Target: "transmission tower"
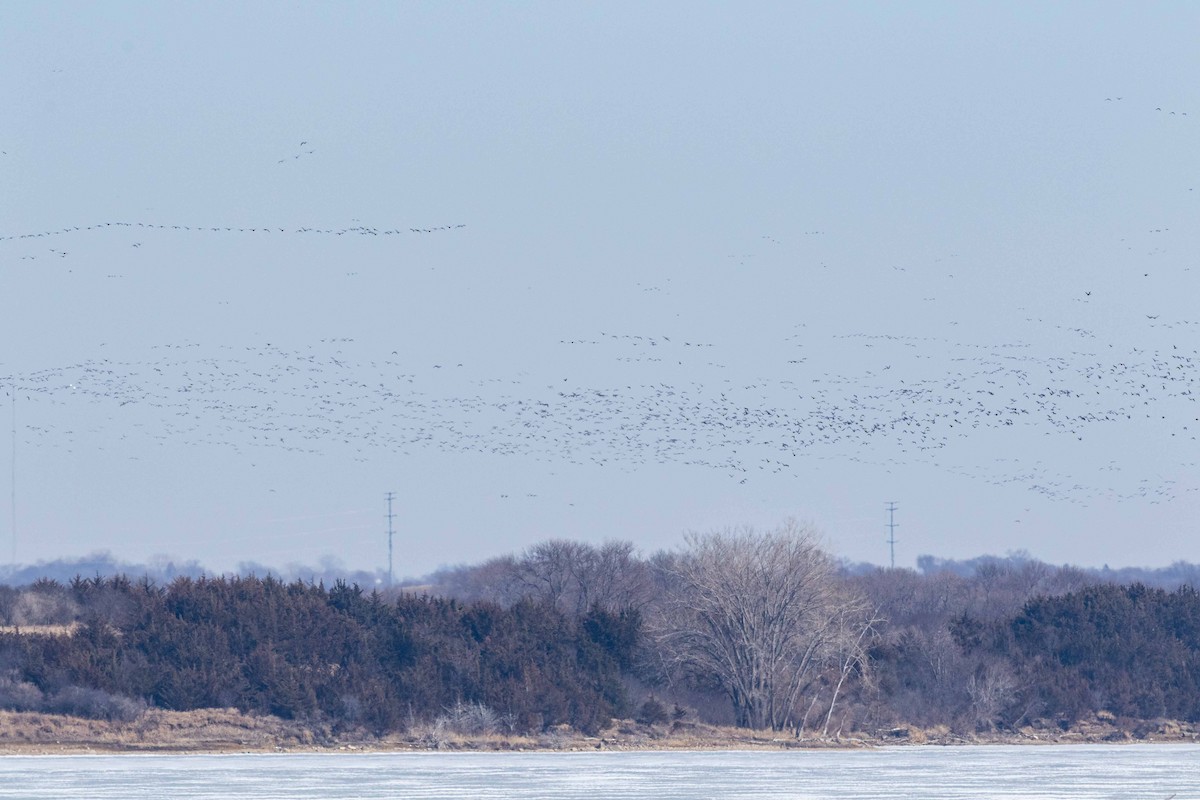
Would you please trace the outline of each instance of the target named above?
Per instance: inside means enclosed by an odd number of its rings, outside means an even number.
[[[893,570],[895,567],[895,545],[896,541],[894,531],[898,524],[894,522],[894,513],[898,506],[896,502],[892,501],[888,501],[887,508],[889,519],[887,526],[889,533],[889,537],[887,541],[890,547],[890,565]]]

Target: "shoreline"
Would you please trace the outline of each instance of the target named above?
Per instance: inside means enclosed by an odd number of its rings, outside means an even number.
[[[245,714],[229,708],[179,712],[151,709],[132,722],[112,722],[33,712],[0,711],[0,755],[194,755],[296,753],[508,752],[610,752],[778,750],[855,750],[902,746],[968,747],[981,745],[1176,744],[1200,744],[1200,726],[1165,719],[1122,726],[1103,716],[1068,728],[1032,726],[1013,732],[959,735],[942,726],[926,729],[905,725],[871,733],[860,732],[838,738],[796,738],[786,733],[747,730],[694,723],[652,726],[621,719],[592,737],[563,726],[536,735],[455,733],[431,726],[418,727],[409,732],[374,736],[365,731],[338,731],[274,717]]]

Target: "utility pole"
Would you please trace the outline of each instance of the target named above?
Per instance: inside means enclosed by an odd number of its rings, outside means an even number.
[[[391,588],[394,582],[393,577],[393,535],[394,537],[393,523],[394,515],[392,509],[392,505],[394,496],[394,492],[388,491],[386,496],[388,507],[388,512],[386,516],[388,523],[388,528],[387,532],[388,538],[388,587]]]
[[[889,520],[887,527],[889,530],[889,539],[887,540],[890,547],[890,558],[891,568],[895,569],[895,552],[894,548],[896,540],[893,530],[899,525],[894,522],[894,513],[897,507],[897,503],[893,501],[888,501],[887,505],[887,509],[889,516]]]

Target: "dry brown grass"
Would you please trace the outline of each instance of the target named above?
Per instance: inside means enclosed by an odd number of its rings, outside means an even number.
[[[640,750],[732,750],[736,749],[851,748],[869,746],[864,738],[845,738],[838,740],[800,740],[787,733],[749,730],[692,723],[668,725],[643,725],[630,720],[618,720],[592,737],[564,725],[534,735],[480,734],[476,735],[448,732],[435,726],[420,726],[408,732],[387,737],[379,741],[378,747],[390,749],[581,751],[589,750],[635,751]]]
[[[76,622],[68,624],[24,625],[0,626],[0,633],[9,633],[21,635],[62,636],[70,636],[79,629],[81,623]]]
[[[109,722],[41,713],[0,711],[0,754],[23,753],[133,752],[400,751],[424,750],[479,751],[690,750],[772,750],[802,748],[854,748],[902,744],[1042,743],[1053,744],[1130,741],[1200,741],[1200,730],[1189,724],[1164,719],[1125,730],[1104,719],[1089,720],[1066,731],[1050,726],[1030,727],[1016,733],[959,736],[942,727],[923,729],[908,726],[836,739],[798,739],[790,734],[687,723],[649,726],[622,719],[591,737],[563,725],[535,735],[477,734],[454,733],[437,726],[418,726],[407,732],[377,737],[363,731],[332,734],[329,729],[267,716],[248,715],[229,708],[178,712],[150,709],[134,722]]]
[[[231,709],[216,709],[185,712],[174,712],[150,709],[134,722],[111,722],[43,713],[0,711],[0,752],[41,752],[103,750],[114,751],[217,751],[248,750],[255,751],[299,748],[323,744],[320,730],[276,718],[247,715]]]
[[[39,713],[0,711],[0,754],[23,752],[199,752],[331,750],[426,750],[517,751],[778,749],[805,746],[862,746],[865,742],[802,742],[788,735],[691,724],[668,726],[644,726],[625,719],[594,736],[588,736],[563,725],[532,736],[493,733],[463,734],[432,725],[415,727],[409,731],[377,737],[362,731],[334,735],[324,726],[314,727],[273,717],[244,714],[230,708],[179,712],[150,709],[134,722],[110,722]]]

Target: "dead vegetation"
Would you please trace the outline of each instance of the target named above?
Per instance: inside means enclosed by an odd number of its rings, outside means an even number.
[[[232,709],[215,709],[178,712],[150,709],[132,721],[108,721],[34,712],[0,711],[0,752],[161,751],[261,751],[327,745],[332,741],[319,729],[273,717],[247,715]]]
[[[944,726],[925,728],[907,726],[834,738],[796,738],[790,735],[689,722],[650,724],[620,719],[591,737],[563,724],[537,734],[519,735],[485,727],[461,726],[445,721],[416,725],[404,732],[377,736],[363,730],[332,731],[328,726],[306,724],[274,717],[245,714],[231,708],[178,712],[151,709],[132,722],[94,720],[45,713],[0,711],[0,754],[127,752],[254,752],[473,751],[708,750],[854,748],[896,745],[1045,744],[1148,742],[1200,742],[1200,728],[1173,720],[1158,720],[1121,728],[1119,720],[1098,718],[1064,728],[1044,721],[1012,733],[988,733],[964,738]]]
[[[22,625],[0,625],[0,633],[34,636],[46,636],[63,637],[73,635],[80,627],[80,622],[73,622],[68,624],[44,624]]]

